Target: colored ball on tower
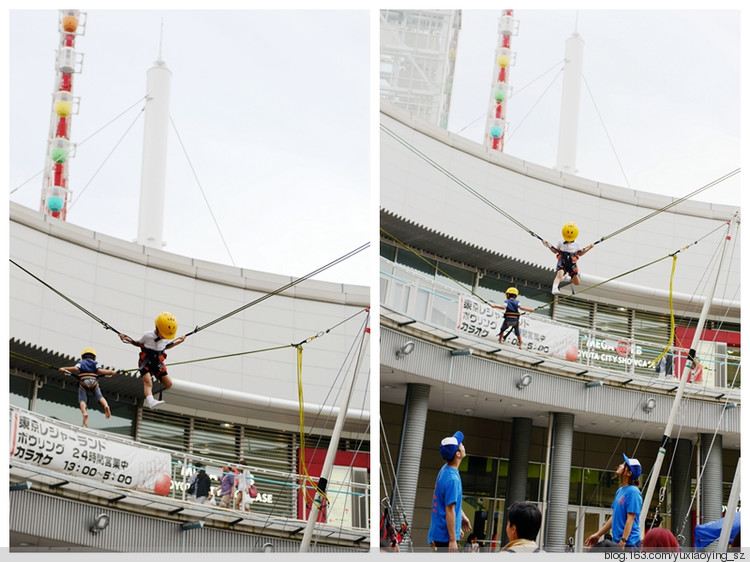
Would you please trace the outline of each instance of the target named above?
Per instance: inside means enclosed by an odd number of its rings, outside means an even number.
[[[576,224],[577,223],[569,222],[563,226],[562,231],[562,235],[563,239],[567,242],[572,242],[577,239],[579,234],[579,230]]]
[[[52,212],[60,212],[64,205],[64,198],[55,196],[47,197],[46,202],[47,208]]]
[[[503,129],[502,127],[497,125],[492,125],[489,130],[490,136],[494,138],[498,138],[502,136],[503,134]]]
[[[497,49],[497,64],[502,68],[509,67],[511,60],[511,49],[504,47]]]
[[[494,90],[493,94],[495,101],[499,102],[503,102],[507,97],[508,90],[505,85],[498,85]]]
[[[58,164],[64,163],[67,159],[68,155],[68,150],[61,148],[54,148],[51,152],[51,157],[54,162]]]
[[[58,116],[63,117],[68,117],[72,112],[72,103],[65,101],[56,101],[54,105],[55,111]]]
[[[64,16],[62,19],[62,26],[64,31],[68,33],[74,33],[77,29],[79,21],[77,17],[71,16]]]

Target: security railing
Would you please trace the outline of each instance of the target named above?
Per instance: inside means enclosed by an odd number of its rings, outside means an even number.
[[[557,356],[569,362],[625,375],[634,375],[669,379],[681,376],[687,353],[684,349],[672,347],[664,353],[663,360],[657,361],[665,350],[665,340],[660,342],[634,337],[625,337],[594,329],[576,327],[538,315],[521,316],[521,328],[525,349],[532,352],[550,353],[548,344],[554,339],[570,342],[559,350]],[[381,257],[380,284],[380,303],[383,308],[422,323],[454,334],[496,343],[502,318],[502,310],[493,310],[480,300],[454,287],[449,287],[412,269]],[[728,372],[735,373],[739,365],[738,360],[727,353],[727,346],[723,343],[702,342],[697,350],[698,366],[689,373],[691,381],[711,388],[738,387],[738,382],[728,378]],[[512,332],[505,341],[514,347],[517,342]],[[473,322],[464,321],[468,309],[475,318]],[[525,323],[530,338],[523,336]]]
[[[188,493],[190,477],[199,470],[204,470],[211,480],[211,490],[207,501],[199,507],[233,512],[239,517],[252,517],[255,521],[274,520],[304,521],[306,512],[299,504],[313,497],[314,487],[318,485],[318,478],[305,475],[222,461],[198,455],[177,452],[137,442],[115,434],[77,426],[10,405],[11,434],[11,476],[14,467],[25,474],[37,474],[40,482],[48,483],[52,477],[60,483],[75,482],[79,490],[97,497],[102,489],[127,494],[131,492],[143,497],[153,496],[154,503],[169,501],[195,503],[196,498]],[[347,534],[360,534],[369,527],[370,487],[359,472],[355,475],[350,469],[351,481],[329,479],[326,493],[325,524],[342,530]],[[248,501],[236,506],[233,500],[228,507],[220,507],[220,478],[228,470],[237,469],[237,479],[244,478],[249,486],[254,485],[255,490],[246,492]]]

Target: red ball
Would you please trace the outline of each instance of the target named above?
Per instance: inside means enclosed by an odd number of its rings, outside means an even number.
[[[568,361],[575,362],[577,361],[579,353],[578,352],[578,348],[575,346],[571,346],[567,349],[565,357]]]
[[[163,496],[167,496],[169,494],[171,483],[171,479],[169,475],[165,473],[163,473],[156,478],[154,486],[154,492],[159,495]]]

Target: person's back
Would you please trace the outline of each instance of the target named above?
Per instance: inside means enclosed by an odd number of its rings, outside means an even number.
[[[211,487],[211,480],[204,470],[199,470],[195,484],[196,496],[198,499],[203,498],[207,498]]]

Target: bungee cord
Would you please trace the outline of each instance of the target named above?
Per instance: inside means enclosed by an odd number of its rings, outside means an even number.
[[[602,238],[593,244],[597,244],[613,237],[640,224],[669,209],[690,199],[696,195],[732,177],[740,172],[740,167],[713,181],[694,191],[641,218],[628,225],[602,237]]]
[[[100,128],[80,142],[75,144],[78,148],[95,136],[137,105],[147,98],[145,95],[140,98],[133,104]],[[9,195],[12,195],[22,187],[45,171],[42,169],[23,182],[11,191]],[[144,108],[140,111],[143,112]]]
[[[526,232],[542,241],[546,242],[542,237],[483,195],[404,139],[381,122],[380,129],[408,150],[484,203]],[[732,177],[741,171],[738,168],[683,197],[678,199],[651,213],[601,238],[592,244],[598,244],[636,226],[641,223],[691,198],[705,190]]]
[[[81,311],[101,325],[106,329],[112,330],[116,333],[123,333],[101,319],[56,289],[52,286],[17,263],[13,259],[9,258],[10,263],[11,263],[46,287]]]
[[[321,482],[316,483],[309,474],[305,454],[305,428],[304,401],[302,377],[302,356],[303,348],[301,344],[295,346],[297,353],[297,377],[299,412],[300,456],[300,464],[307,484],[302,485],[304,500],[307,505],[309,487],[313,490],[313,501],[320,508],[329,503],[325,484],[321,487]],[[356,356],[360,358],[364,352],[366,338],[370,333],[369,324],[370,317],[369,306],[366,310],[367,314],[358,337],[354,340],[336,378],[346,369],[353,367],[352,377],[356,377],[359,362],[354,360]],[[331,390],[337,381],[330,386],[326,402]],[[355,362],[351,364],[346,364],[351,361]],[[321,504],[317,504],[318,498]],[[317,441],[320,442],[320,436]]]
[[[385,230],[384,228],[380,227],[381,232],[393,240],[405,249],[412,253],[416,257],[435,269],[443,275],[458,285],[462,289],[468,292],[477,298],[481,300],[486,304],[491,304],[462,283],[441,269],[437,264],[437,262],[434,264],[422,256],[413,249],[400,240],[392,234]]]
[[[77,195],[74,201],[72,201],[68,208],[70,210],[80,199],[83,194],[90,185],[101,170],[125,138],[129,132],[143,114],[143,108],[140,113],[139,113],[127,128],[95,171]]]
[[[215,324],[283,292],[312,277],[348,259],[369,247],[370,243],[368,242],[346,254],[319,268],[271,292],[266,294],[261,297],[209,322],[200,326],[196,326],[193,331],[186,334],[185,337],[190,336]]]
[[[725,227],[727,223],[723,223],[700,238],[671,253],[665,255],[652,261],[610,278],[581,290],[579,290],[576,294],[584,293],[633,273],[651,266],[670,257],[676,257],[677,254],[683,252],[707,238],[717,231]],[[558,295],[558,301],[562,301],[575,295]],[[553,304],[556,300],[552,300],[536,308],[544,308]]]
[[[170,122],[179,142],[197,185],[206,205],[223,244],[231,262],[232,266],[236,266],[233,257],[209,202],[189,155],[171,115],[169,117]]]
[[[263,296],[201,326],[197,326],[193,331],[188,333],[184,337],[190,336],[200,331],[270,298],[342,262],[369,247],[369,241],[361,246],[355,249],[331,262]],[[117,329],[100,318],[27,269],[19,264],[11,258],[8,258],[10,262],[24,272],[68,302],[101,325],[106,329],[111,330],[118,334],[124,333]]]

